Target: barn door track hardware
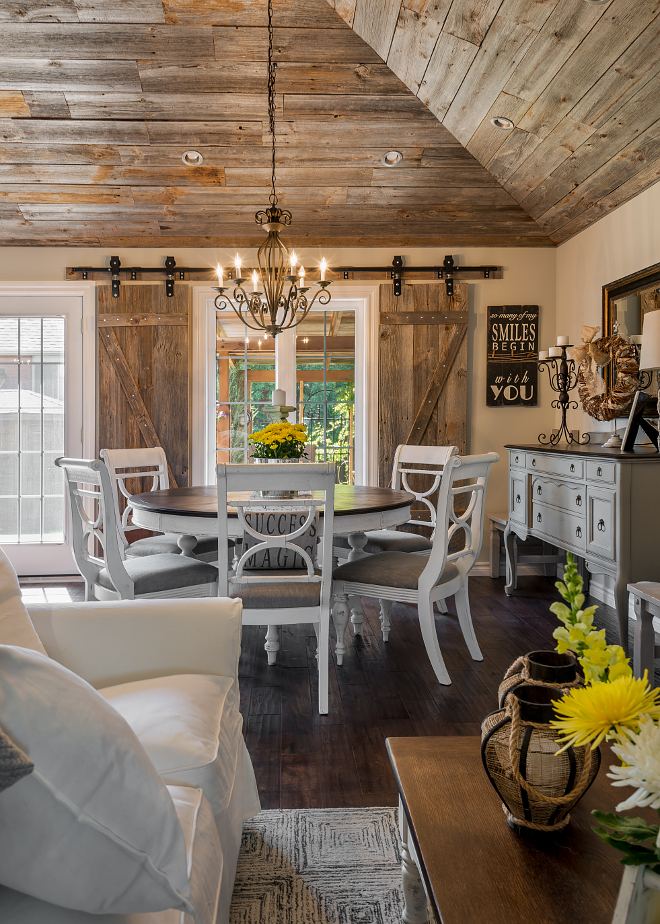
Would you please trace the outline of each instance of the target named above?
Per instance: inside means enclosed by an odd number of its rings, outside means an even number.
[[[447,297],[452,297],[454,293],[454,279],[463,277],[488,279],[501,277],[501,267],[495,266],[459,266],[451,255],[445,255],[442,266],[404,266],[403,256],[394,256],[391,267],[337,267],[332,271],[345,279],[358,278],[364,274],[373,275],[388,273],[393,282],[394,296],[401,296],[401,284],[404,279],[411,280],[416,278],[420,280],[431,278],[445,280]]]

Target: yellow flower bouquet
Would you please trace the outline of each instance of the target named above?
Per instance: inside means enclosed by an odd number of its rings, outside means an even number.
[[[611,767],[608,776],[616,787],[627,786],[634,788],[634,793],[616,807],[616,813],[593,812],[601,827],[594,829],[600,838],[623,853],[622,863],[631,866],[647,865],[660,872],[660,825],[650,825],[639,817],[622,816],[617,813],[639,806],[650,806],[660,810],[660,689],[651,689],[646,675],[635,679],[624,650],[619,645],[607,645],[604,631],[593,628],[594,605],[583,610],[582,580],[569,553],[563,582],[556,585],[567,604],[555,603],[550,608],[564,625],[554,631],[558,652],[572,651],[583,668],[586,686],[568,691],[555,705],[556,720],[550,723],[560,737],[561,749],[589,745],[594,749],[604,740],[612,741],[612,750],[623,764]]]
[[[254,448],[253,457],[261,459],[300,459],[304,456],[305,446],[308,440],[308,435],[305,426],[301,424],[292,424],[285,421],[270,424],[263,429],[252,434],[248,438],[248,442],[252,443]]]

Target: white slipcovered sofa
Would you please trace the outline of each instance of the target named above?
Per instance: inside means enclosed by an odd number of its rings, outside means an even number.
[[[237,674],[241,632],[241,600],[219,599],[125,601],[30,606],[29,615],[47,655],[94,687],[125,719],[152,760],[172,798],[184,833],[189,876],[193,898],[202,896],[205,911],[197,919],[227,924],[243,821],[260,810],[252,765],[243,741]],[[192,924],[193,916],[179,909],[137,914],[110,914],[71,910],[0,884],[0,921],[4,924]],[[15,576],[0,549],[0,644],[35,649],[17,611]],[[0,829],[5,794],[0,792]]]

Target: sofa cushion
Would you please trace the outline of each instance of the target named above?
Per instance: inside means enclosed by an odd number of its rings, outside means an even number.
[[[134,582],[134,590],[136,594],[152,593],[201,584],[217,582],[217,568],[210,564],[181,555],[163,553],[149,556],[128,559],[124,561],[125,570]],[[97,579],[98,584],[110,590],[115,590],[108,570],[104,568],[99,573]]]
[[[23,603],[19,583],[14,569],[4,551],[0,547],[0,644],[13,645],[38,651],[45,655],[46,652],[33,626],[27,611]]]
[[[34,771],[0,794],[0,883],[65,907],[95,913],[135,913],[175,908],[192,912],[184,838],[171,797],[137,737],[124,720],[88,683],[48,657],[27,649],[0,645],[0,711],[4,731],[35,763]]]
[[[0,885],[0,921],[4,924],[211,924],[215,923],[224,862],[223,854],[216,826],[209,803],[200,789],[185,787],[168,786],[185,839],[188,871],[191,885],[191,897],[196,913],[196,923],[191,915],[172,909],[164,911],[134,915],[96,914],[63,908]]]
[[[344,563],[333,571],[333,581],[343,581],[387,587],[417,590],[419,578],[429,562],[428,557],[393,551],[370,556],[354,561]],[[454,563],[446,563],[442,577],[438,584],[447,583],[457,577],[459,573]]]
[[[412,553],[432,550],[432,542],[424,536],[402,531],[382,529],[383,530],[366,531],[367,541],[363,551],[370,554],[376,554],[387,551],[396,551]],[[338,548],[351,549],[347,536],[333,536],[333,545]]]
[[[234,681],[230,678],[210,675],[180,674],[116,685],[98,691],[132,728],[164,781],[170,785],[188,785],[202,788],[216,816],[224,811],[229,801],[235,776],[242,729],[242,717],[237,707]]]

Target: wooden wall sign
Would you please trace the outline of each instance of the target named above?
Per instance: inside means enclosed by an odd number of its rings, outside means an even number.
[[[538,335],[539,307],[531,305],[505,305],[488,307],[487,350],[487,391],[486,402],[488,407],[517,406],[536,406],[538,402]]]

